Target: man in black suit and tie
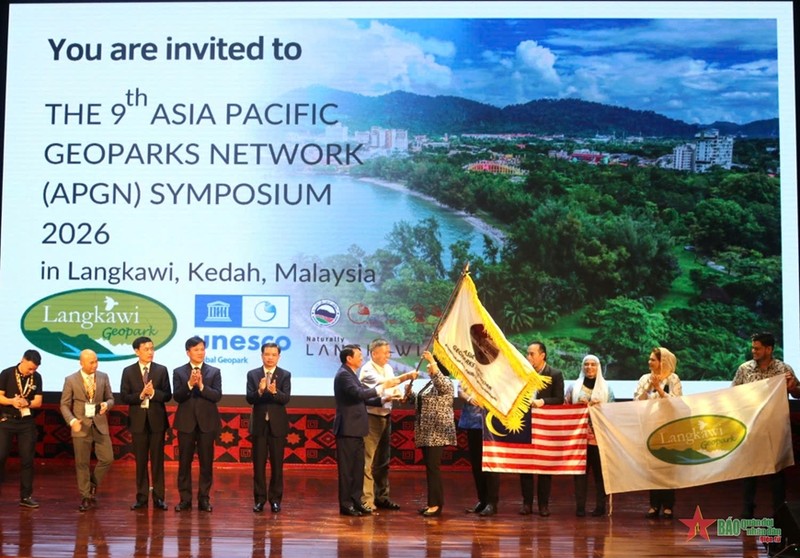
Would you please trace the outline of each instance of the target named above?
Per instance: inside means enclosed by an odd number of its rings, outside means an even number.
[[[273,513],[280,513],[283,491],[283,469],[284,451],[288,429],[288,418],[286,409],[291,393],[291,372],[277,366],[280,356],[281,349],[275,342],[262,344],[261,351],[263,366],[247,372],[246,401],[253,406],[249,426],[253,447],[254,487],[254,512],[258,513],[263,511],[267,498]],[[269,488],[267,492],[265,468],[268,456],[271,470]]]
[[[340,360],[342,364],[336,374],[334,382],[334,394],[336,405],[334,428],[337,445],[337,459],[340,515],[359,516],[372,513],[372,509],[362,505],[364,471],[365,463],[364,438],[369,431],[366,403],[369,399],[371,404],[381,405],[381,395],[387,390],[407,380],[417,378],[417,372],[413,371],[402,375],[384,379],[372,388],[367,387],[359,381],[357,373],[363,362],[362,352],[358,345],[345,345],[340,352]]]
[[[202,338],[195,336],[186,341],[185,348],[190,362],[173,370],[173,397],[178,404],[173,427],[178,431],[179,464],[178,483],[180,502],[175,508],[176,512],[190,510],[192,506],[192,486],[191,469],[195,451],[197,452],[200,468],[198,495],[198,506],[201,511],[212,512],[209,495],[213,480],[214,441],[221,428],[221,424],[217,404],[222,397],[221,376],[220,370],[205,363],[205,343]]]
[[[122,402],[129,405],[128,428],[132,436],[136,465],[136,502],[131,506],[132,510],[147,508],[150,485],[150,477],[148,473],[148,460],[152,471],[153,502],[155,509],[167,510],[165,499],[164,456],[165,434],[169,427],[165,403],[173,398],[167,367],[153,362],[154,354],[154,344],[149,337],[137,337],[132,345],[139,361],[125,368],[122,374],[120,393]]]

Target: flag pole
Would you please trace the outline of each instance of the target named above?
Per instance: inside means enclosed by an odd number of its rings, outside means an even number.
[[[459,291],[462,283],[469,271],[470,262],[468,260],[462,269],[461,275],[454,288],[451,294],[444,310],[438,320],[433,333],[429,339],[423,352],[429,350],[440,328],[443,321],[449,313],[450,310],[455,298]],[[418,373],[421,365],[424,359],[421,357],[415,369]],[[409,386],[413,383],[412,379]]]

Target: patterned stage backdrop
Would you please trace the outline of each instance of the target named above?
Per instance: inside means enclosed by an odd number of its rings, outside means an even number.
[[[285,466],[300,465],[317,465],[334,467],[336,463],[336,445],[333,433],[334,409],[293,409],[289,408],[290,429],[285,452]],[[252,446],[248,431],[251,408],[220,407],[222,429],[216,441],[215,463],[252,463]],[[57,404],[44,404],[36,418],[39,434],[36,452],[37,458],[56,458],[73,459],[73,450],[69,428],[64,421]],[[392,467],[422,466],[422,452],[414,447],[414,410],[395,410],[392,414]],[[121,405],[110,411],[109,420],[115,460],[134,460],[131,435],[127,429],[127,406]],[[459,431],[458,448],[447,448],[443,456],[442,464],[447,467],[469,469],[469,464],[466,446],[466,433]],[[167,435],[165,452],[167,461],[177,461],[177,434],[171,429]],[[168,407],[171,425],[175,407]],[[456,421],[460,412],[456,411]]]
[[[331,409],[289,409],[290,428],[285,455],[285,465],[316,465],[333,467],[336,463],[335,440],[332,430],[335,411]],[[216,443],[215,461],[219,463],[252,463],[251,446],[248,431],[250,408],[221,407],[222,429]],[[36,458],[53,458],[74,459],[69,426],[65,423],[56,404],[45,404],[38,413],[36,419],[39,435],[36,451]],[[423,466],[421,452],[414,445],[414,411],[401,409],[392,412],[392,467],[406,467]],[[109,421],[116,460],[133,460],[132,441],[126,426],[127,406],[121,405],[111,410]],[[465,431],[458,430],[458,448],[446,448],[442,462],[445,467],[460,469],[469,469]],[[800,463],[800,412],[791,412],[793,446],[796,463]],[[166,461],[177,461],[177,437],[171,429],[167,434]],[[175,407],[169,407],[171,424]],[[11,455],[16,455],[16,440]],[[456,422],[460,414],[456,411]]]

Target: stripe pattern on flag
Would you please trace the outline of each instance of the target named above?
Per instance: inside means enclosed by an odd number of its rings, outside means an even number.
[[[584,474],[586,470],[586,453],[589,415],[587,405],[563,405],[559,406],[547,406],[533,410],[527,415],[521,433],[511,433],[498,424],[486,424],[484,430],[483,453],[482,467],[484,471],[515,473],[570,475],[575,474]]]

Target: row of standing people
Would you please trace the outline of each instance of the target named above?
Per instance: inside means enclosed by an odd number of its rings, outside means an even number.
[[[210,493],[213,481],[214,442],[222,426],[217,405],[222,396],[221,372],[205,362],[205,341],[196,335],[184,343],[189,362],[174,369],[171,383],[167,367],[154,362],[154,346],[151,339],[142,336],[133,341],[133,349],[139,360],[122,371],[120,400],[129,406],[128,423],[135,457],[136,497],[132,510],[147,508],[151,497],[154,508],[167,511],[164,466],[164,447],[169,424],[165,403],[174,399],[178,404],[173,423],[178,439],[179,462],[177,484],[180,499],[175,508],[176,513],[193,509],[192,463],[196,454],[200,463],[197,504],[200,511],[211,512]],[[84,512],[97,506],[97,493],[113,462],[113,450],[107,417],[115,402],[108,374],[98,371],[98,357],[93,350],[82,350],[79,356],[79,370],[65,378],[60,403],[61,414],[71,430],[78,490],[80,496],[79,511]],[[275,343],[262,345],[263,366],[248,372],[247,399],[253,406],[250,424],[254,457],[254,511],[263,511],[268,496],[273,513],[281,510],[283,451],[289,426],[285,406],[290,396],[290,372],[276,367],[281,350]],[[42,406],[42,379],[37,370],[41,363],[39,351],[27,350],[18,364],[0,372],[0,482],[4,471],[12,437],[16,436],[21,465],[19,506],[36,509],[40,505],[33,497],[33,465],[37,432],[32,411]],[[271,483],[268,494],[264,480],[267,451],[272,465]],[[98,459],[93,469],[90,463],[92,450]]]
[[[222,397],[221,370],[206,363],[204,339],[194,336],[185,342],[189,362],[173,370],[171,384],[168,369],[154,361],[154,342],[143,336],[132,343],[138,361],[123,369],[119,399],[129,406],[128,422],[135,458],[136,498],[131,510],[147,509],[151,498],[155,509],[167,511],[164,466],[164,451],[169,422],[165,404],[173,399],[178,405],[172,426],[177,430],[179,463],[177,483],[180,499],[175,509],[176,513],[193,509],[191,466],[196,453],[199,463],[198,509],[211,513],[210,493],[213,481],[214,441],[221,427],[217,404]],[[371,513],[372,507],[361,500],[365,488],[370,491],[374,449],[370,449],[370,465],[364,465],[364,441],[369,433],[383,440],[369,447],[378,448],[388,474],[389,414],[392,402],[400,399],[413,401],[418,409],[415,433],[416,444],[423,449],[429,487],[428,506],[422,510],[426,516],[441,514],[442,490],[439,466],[444,446],[456,445],[452,383],[440,373],[431,353],[425,352],[430,380],[418,393],[400,393],[395,386],[418,375],[415,371],[396,377],[388,363],[390,352],[388,342],[379,338],[371,344],[371,360],[362,367],[361,347],[348,345],[340,353],[342,367],[335,379],[337,457],[341,507],[350,515]],[[283,458],[289,427],[286,408],[291,396],[291,372],[278,366],[281,348],[273,342],[261,346],[262,366],[247,372],[246,400],[252,407],[249,429],[253,450],[253,512],[280,512],[283,495]],[[97,506],[97,491],[114,461],[107,416],[115,402],[108,375],[99,371],[97,353],[86,349],[79,354],[80,369],[65,378],[60,404],[61,413],[71,430],[80,503],[78,508],[81,513]],[[40,505],[33,497],[33,465],[37,432],[32,411],[42,406],[41,354],[33,349],[25,352],[19,364],[1,372],[0,382],[0,482],[11,447],[11,438],[16,435],[21,463],[20,506],[37,509]],[[378,506],[397,510],[400,506],[388,498],[388,476],[378,474]],[[369,405],[377,424],[368,424],[365,400]],[[92,450],[98,459],[93,469],[90,464]],[[269,485],[266,480],[266,460],[270,463]],[[386,377],[373,377],[382,369]],[[364,383],[355,375],[360,370]]]
[[[547,349],[542,341],[534,341],[528,347],[527,358],[537,373],[551,378],[550,384],[536,395],[531,406],[537,408],[547,405],[574,404],[593,405],[615,401],[613,391],[603,377],[601,363],[595,355],[584,356],[579,378],[564,391],[564,374],[547,363]],[[459,427],[466,430],[472,472],[478,499],[475,505],[466,509],[467,513],[489,516],[496,514],[499,498],[500,474],[482,470],[482,446],[485,415],[468,393],[459,389],[459,396],[465,401],[459,421]],[[800,385],[791,367],[773,356],[775,340],[773,335],[765,332],[753,335],[751,339],[751,353],[753,357],[737,368],[732,385],[739,385],[777,376],[784,376],[788,394],[800,399]],[[633,397],[634,401],[683,396],[681,381],[676,371],[677,360],[674,354],[663,346],[652,349],[648,359],[649,372],[639,378]],[[606,514],[606,500],[601,463],[597,441],[590,423],[587,444],[587,465],[585,475],[574,475],[576,517],[585,516],[589,472],[595,483],[595,507],[590,515],[598,517]],[[648,509],[644,516],[649,519],[674,517],[675,489],[650,490]],[[537,495],[539,514],[544,517],[550,516],[549,504],[552,482],[552,475],[539,474]],[[772,489],[773,516],[784,502],[786,491],[784,470],[767,476]],[[534,475],[519,474],[522,500],[521,515],[533,514]],[[758,476],[744,479],[743,509],[740,515],[744,518],[752,518],[754,514],[756,489]]]
[[[396,376],[389,362],[391,351],[387,340],[377,338],[369,347],[370,359],[365,365],[358,345],[346,345],[340,353],[341,365],[334,381],[340,512],[345,515],[366,515],[376,507],[395,510],[401,507],[390,498],[388,478],[392,404],[398,400],[415,402],[415,443],[422,449],[428,487],[428,504],[418,511],[426,517],[441,515],[443,496],[440,466],[443,447],[456,445],[453,411],[453,387],[430,353],[424,353],[430,379],[418,393],[412,393],[410,381],[404,394],[396,386],[417,376],[416,371]],[[122,371],[121,400],[129,405],[128,424],[132,436],[136,463],[136,500],[131,509],[146,508],[152,491],[153,507],[166,511],[164,480],[164,442],[169,425],[164,404],[174,398],[178,405],[173,427],[178,431],[179,455],[178,487],[180,498],[176,512],[192,508],[191,464],[196,452],[200,463],[198,509],[212,512],[209,495],[213,479],[214,441],[221,425],[216,404],[222,397],[220,370],[205,363],[205,344],[201,337],[192,337],[184,344],[190,362],[174,370],[171,387],[167,368],[154,362],[153,341],[143,336],[132,344],[139,360]],[[288,426],[286,407],[291,395],[291,373],[277,366],[281,349],[272,342],[261,347],[262,366],[247,372],[247,402],[253,406],[249,428],[253,445],[253,512],[280,511],[283,494],[283,458]],[[106,415],[115,402],[107,375],[97,371],[97,355],[87,349],[80,354],[80,370],[65,379],[60,409],[72,432],[81,512],[96,506],[96,489],[114,461]],[[0,482],[13,435],[17,437],[21,461],[20,506],[35,508],[40,505],[33,498],[33,462],[37,432],[31,411],[42,405],[39,352],[27,350],[18,365],[0,372]],[[564,392],[563,374],[548,364],[545,344],[537,341],[528,346],[527,358],[537,372],[553,380],[532,402],[532,407],[565,403],[592,405],[615,400],[613,393],[603,377],[600,362],[593,354],[584,357],[579,378]],[[497,514],[499,474],[481,471],[483,417],[469,394],[458,392],[465,401],[459,424],[467,433],[469,452],[479,502],[466,511],[486,516]],[[800,389],[791,367],[773,357],[775,338],[766,333],[752,336],[752,359],[739,366],[732,384],[737,385],[779,375],[785,376],[788,393],[800,398]],[[653,349],[648,362],[650,373],[641,376],[634,394],[634,400],[682,396],[674,355],[664,347]],[[597,442],[590,428],[587,455],[587,474],[575,476],[576,515],[584,516],[589,470],[593,474],[597,496],[593,516],[605,515],[605,496]],[[647,517],[673,517],[674,490],[652,490]],[[548,517],[552,476],[538,475],[538,514]],[[523,515],[533,514],[534,475],[520,475]],[[752,517],[755,507],[756,478],[746,479],[742,517]],[[782,471],[770,476],[775,511],[785,499],[785,478]],[[93,471],[88,464],[93,446],[99,462]],[[268,488],[265,470],[269,458],[271,473]]]

